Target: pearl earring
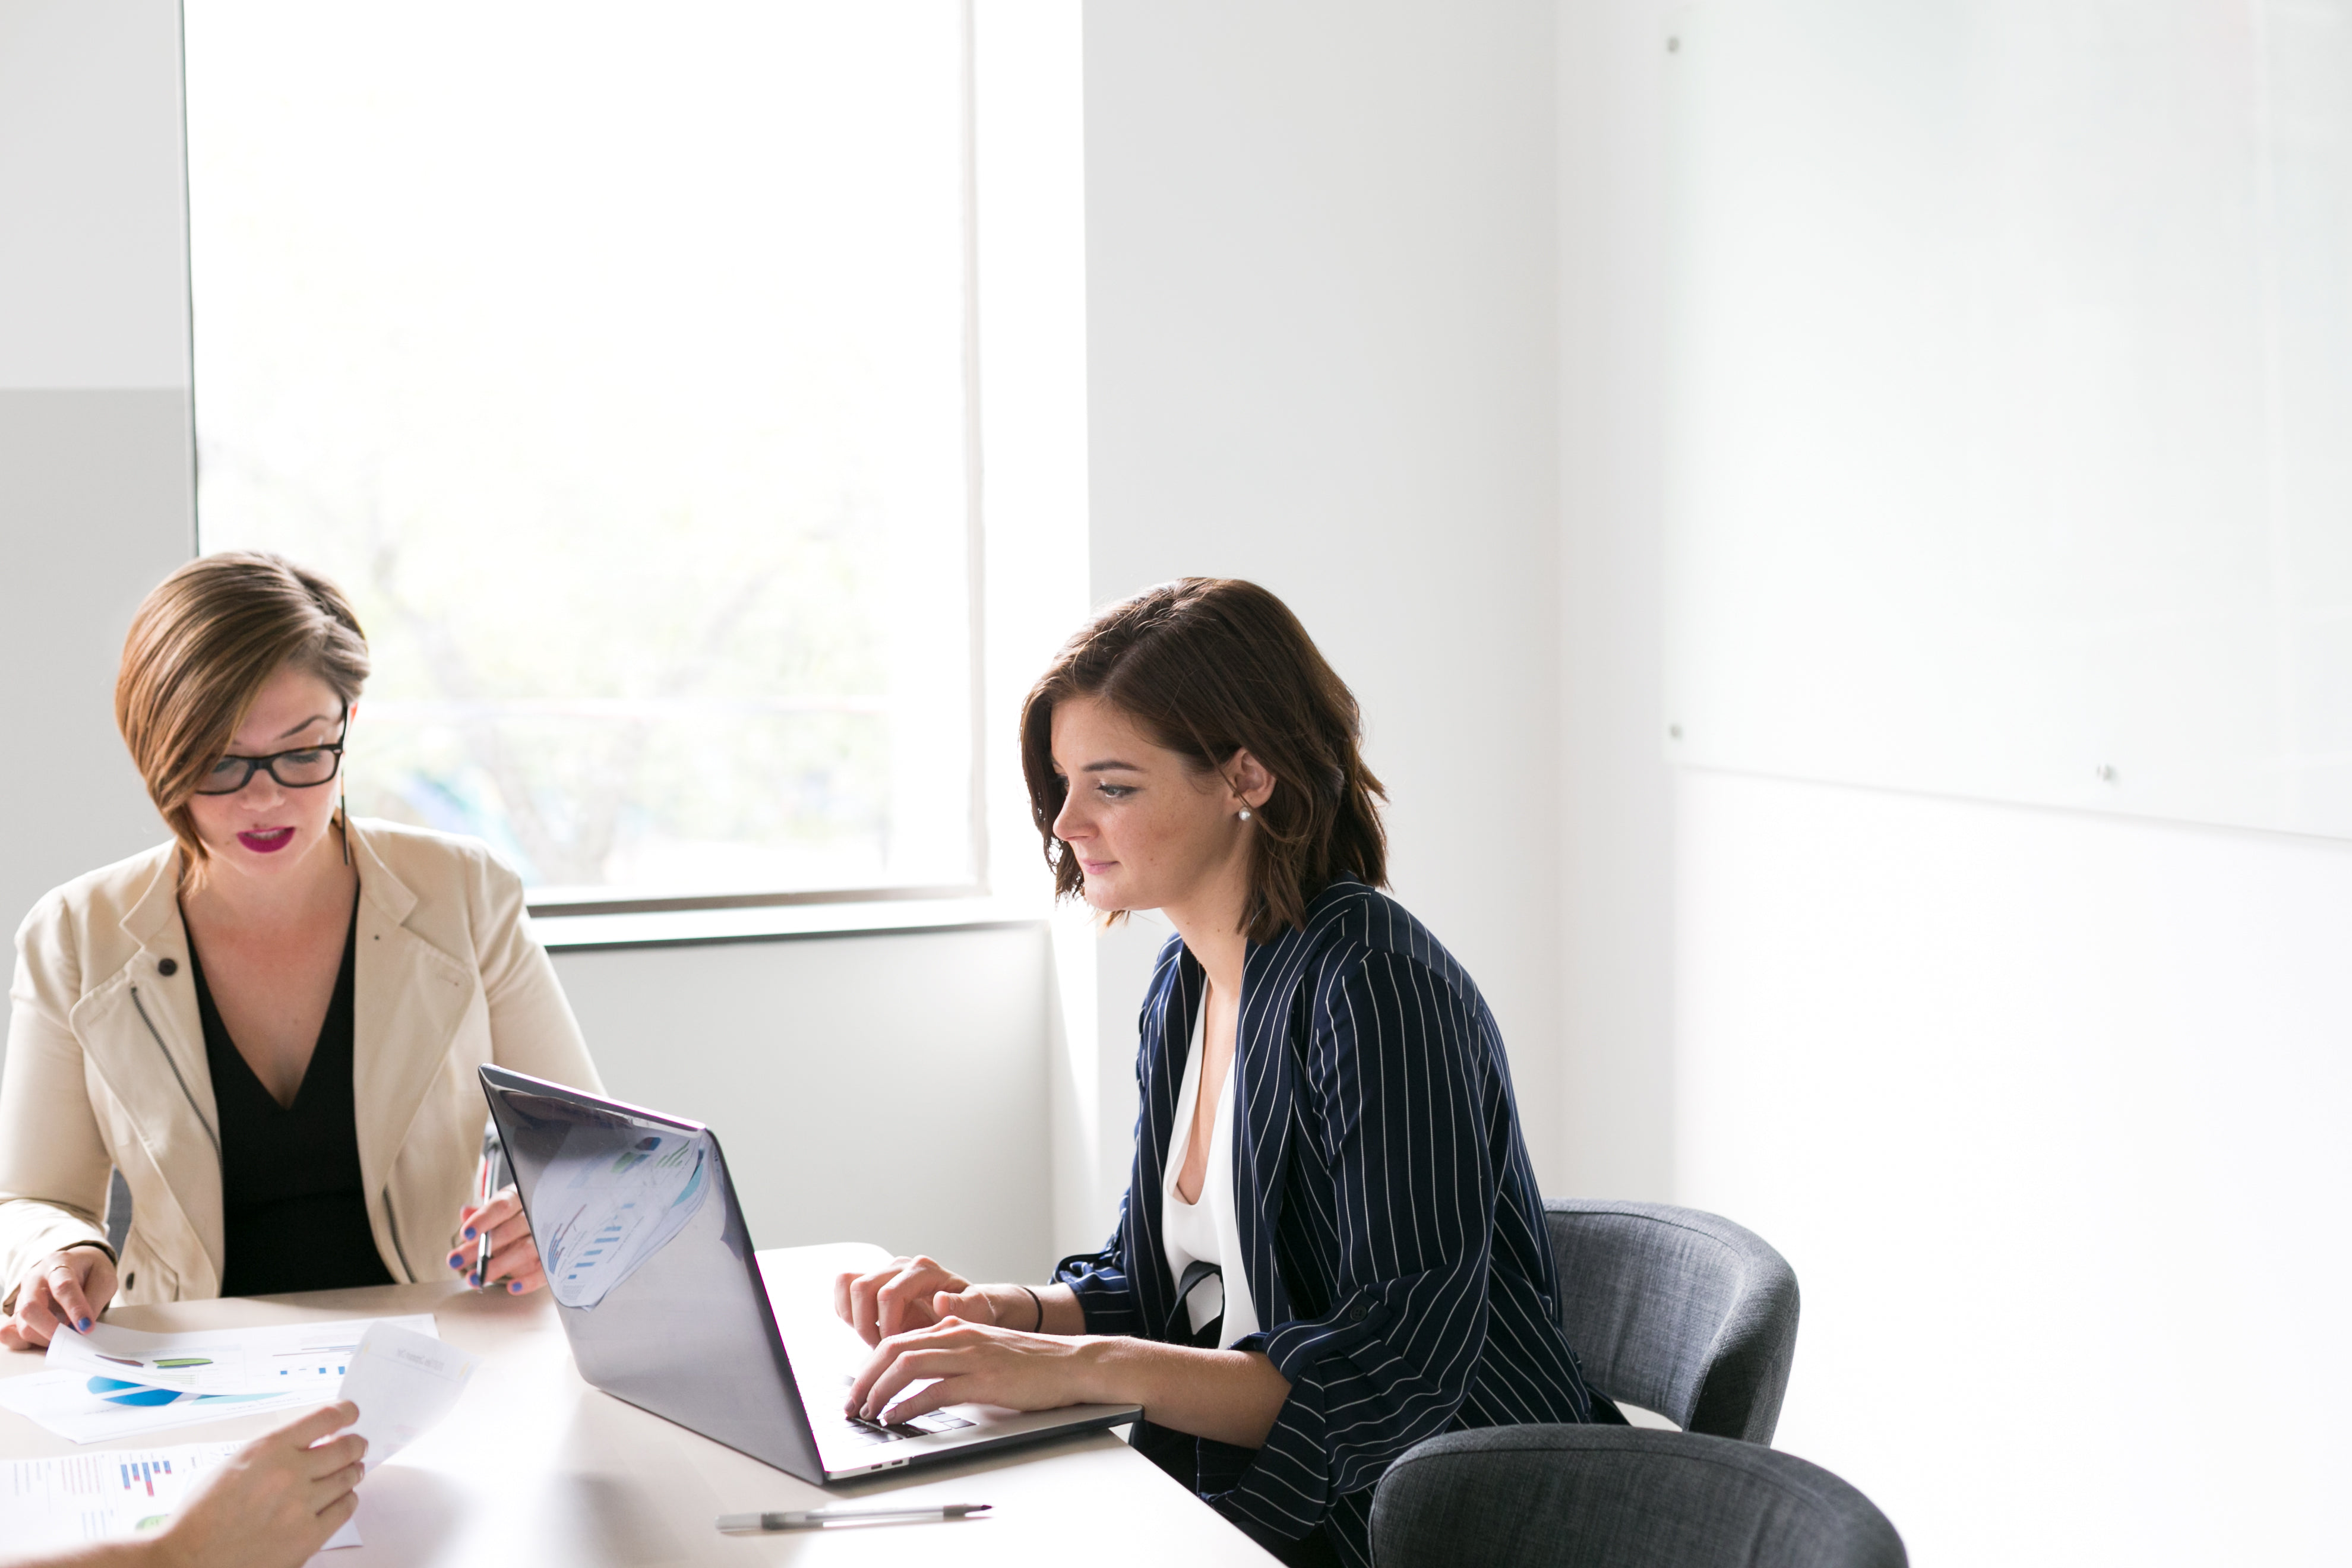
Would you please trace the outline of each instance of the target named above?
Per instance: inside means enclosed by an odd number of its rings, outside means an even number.
[[[1246,822],[1252,819],[1253,814],[1252,810],[1245,806],[1237,813],[1237,820]]]

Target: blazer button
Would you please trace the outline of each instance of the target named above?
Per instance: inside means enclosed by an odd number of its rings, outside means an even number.
[[[157,965],[159,973],[167,978],[175,974],[178,967],[175,959],[169,957],[163,957]]]
[[[1367,1318],[1369,1310],[1367,1304],[1360,1300],[1349,1308],[1349,1320],[1351,1323],[1360,1323]]]

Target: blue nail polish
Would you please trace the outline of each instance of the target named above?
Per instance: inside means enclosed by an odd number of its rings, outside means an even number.
[[[450,1257],[447,1261],[450,1268],[454,1270],[462,1269],[466,1264],[461,1253]]]
[[[93,1324],[89,1317],[85,1316],[79,1320],[77,1325],[78,1331],[88,1332]]]
[[[515,1294],[520,1294],[522,1290],[522,1285],[518,1281],[510,1281],[508,1286],[509,1292]]]
[[[464,1237],[468,1240],[477,1239],[478,1236],[477,1228],[468,1225],[465,1229],[463,1233]]]
[[[470,1287],[478,1289],[481,1288],[482,1282],[481,1277],[478,1271],[467,1276],[467,1282]]]

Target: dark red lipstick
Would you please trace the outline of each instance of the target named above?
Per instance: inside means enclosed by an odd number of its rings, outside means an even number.
[[[252,851],[261,854],[271,854],[282,849],[292,842],[294,831],[290,826],[253,832],[240,832],[236,836],[240,843]]]

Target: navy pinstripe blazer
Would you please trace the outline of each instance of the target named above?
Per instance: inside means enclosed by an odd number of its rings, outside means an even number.
[[[1229,1518],[1269,1547],[1303,1537],[1320,1524],[1345,1561],[1367,1563],[1370,1492],[1386,1466],[1414,1444],[1449,1429],[1591,1419],[1581,1369],[1557,1324],[1558,1283],[1496,1025],[1474,984],[1450,954],[1399,903],[1351,879],[1339,879],[1310,904],[1305,928],[1247,950],[1236,1051],[1235,1195],[1247,1280],[1263,1330],[1234,1347],[1265,1352],[1293,1387],[1262,1450],[1198,1442],[1198,1489]],[[1058,1277],[1076,1289],[1089,1331],[1183,1342],[1160,1236],[1161,1182],[1204,972],[1174,937],[1162,951],[1141,1012],[1136,1162],[1117,1230],[1099,1256],[1066,1261]]]

